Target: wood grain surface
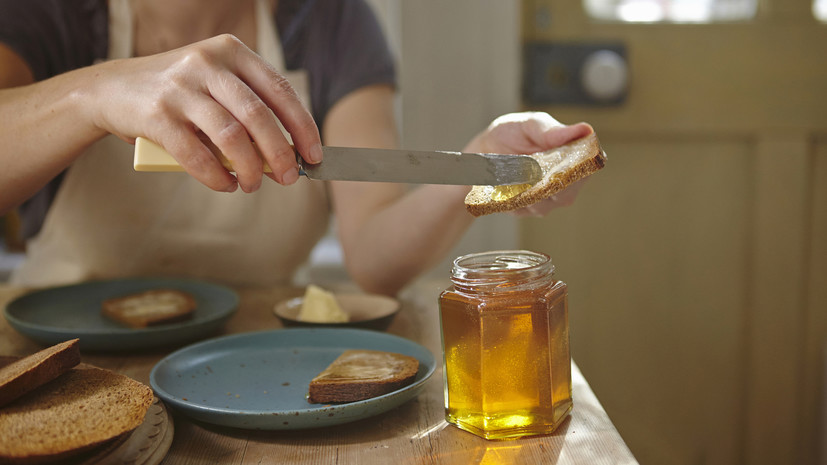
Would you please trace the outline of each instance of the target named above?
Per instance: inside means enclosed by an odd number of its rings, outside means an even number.
[[[577,367],[573,366],[574,407],[571,415],[553,435],[506,441],[487,441],[445,423],[441,363],[437,371],[420,396],[396,409],[368,419],[328,428],[293,431],[250,431],[197,423],[173,411],[175,432],[172,445],[163,464],[343,464],[510,464],[554,463],[623,464],[637,463]],[[418,342],[431,350],[437,360],[441,360],[441,350],[437,298],[447,282],[427,280],[414,284],[401,295],[402,309],[387,332]],[[274,305],[284,298],[302,295],[303,289],[238,289],[241,298],[240,309],[227,324],[223,332],[227,334],[280,328],[281,324],[272,312]],[[82,362],[114,370],[148,384],[151,368],[163,357],[178,347],[142,353],[82,353]],[[18,333],[3,318],[0,322],[0,355],[27,355],[43,347]],[[0,285],[0,302],[2,306],[26,290]]]

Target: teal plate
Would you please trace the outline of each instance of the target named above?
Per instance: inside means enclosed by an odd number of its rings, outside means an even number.
[[[231,335],[197,343],[172,353],[157,364],[150,373],[150,382],[157,395],[168,405],[196,420],[218,425],[247,429],[274,430],[290,430],[330,426],[367,418],[390,410],[417,396],[435,370],[434,356],[424,347],[404,338],[372,330],[319,328],[315,329],[287,329]],[[339,404],[309,404],[306,399],[309,382],[346,349],[364,349],[394,352],[416,357],[421,365],[413,383],[391,393],[366,400]]]
[[[229,288],[197,280],[157,278],[137,278],[129,279],[95,281],[34,291],[9,302],[4,311],[7,320],[11,326],[21,333],[42,344],[51,345],[78,337],[81,350],[85,351],[149,349],[191,342],[209,336],[220,328],[238,307],[239,299],[237,294]],[[170,288],[182,290],[193,295],[197,305],[192,318],[186,321],[138,329],[130,328],[104,317],[101,312],[101,302],[110,298],[157,288]]]

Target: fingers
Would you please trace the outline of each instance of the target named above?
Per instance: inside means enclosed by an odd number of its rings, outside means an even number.
[[[522,217],[539,217],[544,216],[555,209],[570,206],[574,204],[578,194],[587,180],[587,178],[583,178],[573,183],[564,189],[541,201],[514,211],[511,213],[515,216]]]
[[[226,170],[212,152],[194,133],[186,131],[179,131],[172,134],[159,135],[151,138],[157,143],[164,147],[187,171],[190,175],[209,188],[221,192],[234,192],[238,187],[237,179]]]
[[[244,192],[253,192],[261,186],[264,162],[273,170],[269,177],[282,184],[292,184],[299,178],[294,149],[279,127],[279,121],[290,132],[297,149],[309,162],[321,161],[321,141],[315,122],[287,80],[232,35],[223,35],[193,45],[172,53],[172,62],[165,65],[170,91],[164,92],[160,98],[160,105],[169,116],[170,128],[160,128],[153,122],[154,132],[176,132],[175,136],[166,135],[167,144],[158,138],[151,138],[167,148],[192,175],[213,189],[228,190],[231,174],[217,162],[205,160],[205,145],[194,135],[200,130],[230,161],[236,174],[235,178]],[[185,154],[184,149],[194,150],[193,154]]]
[[[305,160],[311,163],[319,163],[322,159],[321,141],[318,129],[311,115],[287,80],[251,51],[245,47],[237,56],[237,64],[239,75],[273,112],[286,129],[290,133],[296,148]],[[282,148],[275,151],[276,157],[294,158],[293,151]]]
[[[273,111],[243,82],[237,76],[225,71],[208,83],[210,93],[223,111],[221,120],[211,129],[200,126],[211,138],[232,163],[243,189],[247,192],[255,191],[260,184],[263,165],[262,156],[273,171],[271,178],[282,184],[288,185],[294,183],[298,178],[298,171],[293,150],[278,126]],[[256,144],[258,151],[252,146],[251,138]]]
[[[572,141],[586,136],[594,132],[593,128],[589,124],[581,122],[573,125],[563,126],[557,126],[550,128],[543,133],[543,143],[548,147],[557,147]]]
[[[240,122],[257,146],[263,158],[271,168],[273,173],[270,177],[285,185],[293,184],[299,176],[293,148],[281,132],[277,122],[277,118],[291,135],[296,148],[308,162],[319,163],[322,157],[320,136],[314,120],[284,76],[279,74],[252,51],[229,35],[216,39],[228,41],[226,46],[235,47],[234,62],[229,66],[235,74],[227,72],[209,82],[209,92],[235,118]],[[245,173],[239,170],[249,168],[253,174],[257,167],[245,165],[236,169],[243,189],[247,184],[241,179]],[[246,153],[241,153],[242,157],[246,158]]]
[[[544,150],[560,146],[572,141],[591,134],[593,131],[592,127],[586,123],[579,123],[572,125],[564,125],[547,113],[541,112],[527,112],[522,114],[523,116],[522,125],[528,138]]]
[[[568,126],[561,123],[545,112],[520,112],[503,115],[495,119],[487,129],[472,141],[472,148],[481,148],[485,151],[500,153],[513,153],[522,154],[548,150],[585,136],[593,132],[592,127],[585,123],[579,123]]]

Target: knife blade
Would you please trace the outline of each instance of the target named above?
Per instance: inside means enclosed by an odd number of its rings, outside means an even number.
[[[323,162],[316,164],[308,164],[296,153],[301,175],[314,180],[334,180],[431,184],[488,185],[530,184],[539,181],[542,176],[541,166],[534,158],[524,155],[485,154],[442,151],[424,151],[324,146],[323,151]],[[147,139],[138,137],[135,144],[134,167],[135,171],[185,171],[165,149]],[[214,145],[208,144],[225,167],[232,171],[231,163]],[[270,172],[269,167],[265,165],[265,171]]]

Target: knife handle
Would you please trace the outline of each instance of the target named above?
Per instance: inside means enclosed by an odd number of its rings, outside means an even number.
[[[133,161],[133,167],[135,171],[144,172],[181,172],[185,171],[184,169],[173,156],[162,147],[151,141],[142,137],[137,137],[135,145]],[[234,171],[231,163],[221,151],[208,138],[202,138],[202,140],[226,169],[232,172]],[[291,146],[295,154],[299,167],[299,175],[305,175],[304,168],[304,160],[292,144]],[[272,173],[271,168],[262,157],[265,173]],[[260,157],[262,156],[254,142],[253,145]]]

